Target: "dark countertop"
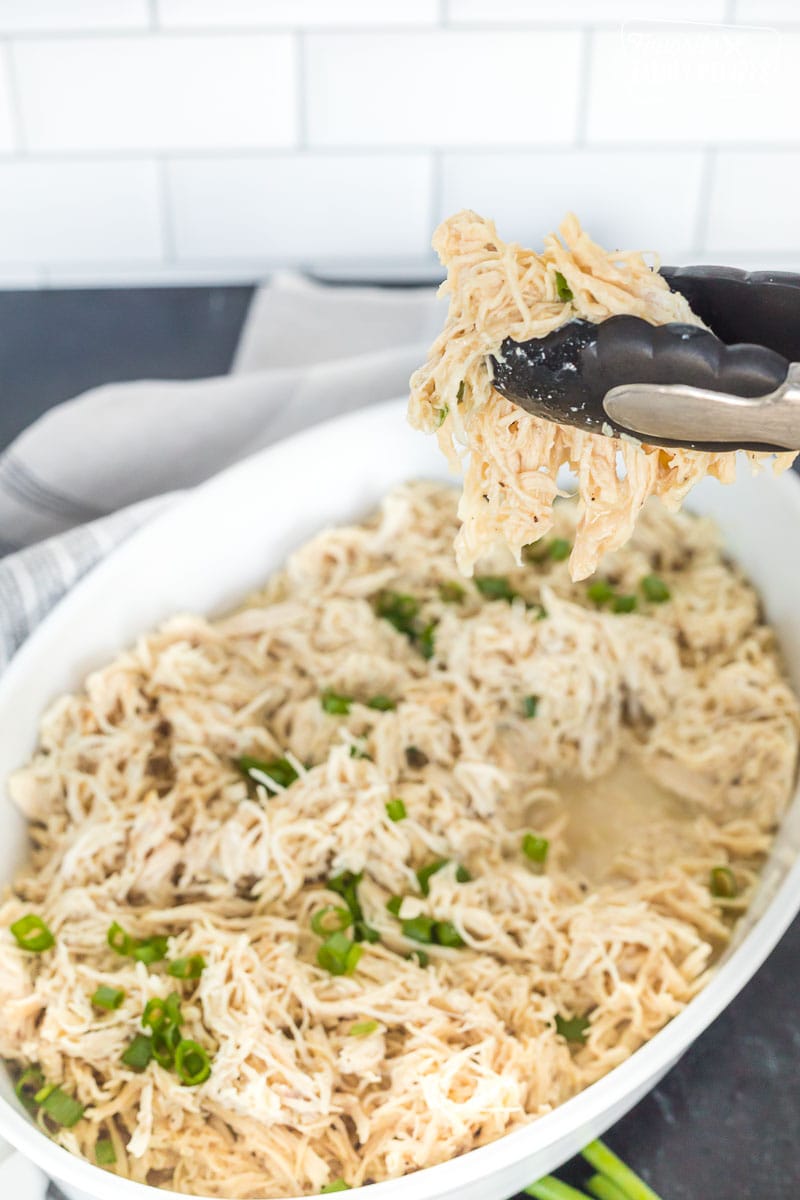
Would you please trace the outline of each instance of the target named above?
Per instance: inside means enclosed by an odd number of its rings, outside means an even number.
[[[800,924],[798,920],[751,983],[693,1047],[660,1086],[609,1132],[606,1140],[667,1200],[752,1200],[800,1195],[800,1028],[796,1017],[800,987]],[[193,378],[227,371],[252,291],[245,287],[199,287],[84,291],[0,292],[0,448],[51,405],[100,383],[150,377]],[[587,1177],[581,1165],[570,1163],[559,1174],[576,1184]]]

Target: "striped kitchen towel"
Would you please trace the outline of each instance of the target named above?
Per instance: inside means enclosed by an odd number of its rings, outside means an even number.
[[[104,555],[180,493],[254,451],[320,420],[405,393],[410,372],[420,362],[443,317],[432,289],[335,288],[283,273],[256,292],[229,376],[190,382],[145,381],[104,386],[57,407],[24,432],[0,458],[0,589],[0,668],[62,595]]]

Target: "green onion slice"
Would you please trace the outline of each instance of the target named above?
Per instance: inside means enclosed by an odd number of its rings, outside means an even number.
[[[122,1062],[137,1073],[143,1072],[153,1057],[153,1047],[151,1037],[141,1034],[136,1034],[122,1056]]]
[[[396,702],[386,695],[378,694],[367,701],[367,707],[379,711],[391,711],[396,709]]]
[[[554,561],[560,562],[565,560],[569,557],[572,547],[571,543],[568,539],[562,538],[555,538],[549,543],[548,550],[549,557]]]
[[[153,1031],[151,1039],[152,1045],[152,1057],[165,1069],[171,1069],[174,1064],[175,1050],[183,1039],[178,1024],[167,1024]]]
[[[352,923],[353,919],[349,909],[328,905],[313,914],[311,921],[311,929],[317,936],[325,938],[334,932],[346,930]]]
[[[408,938],[423,944],[432,944],[434,940],[434,927],[435,923],[432,918],[423,915],[402,921],[401,927],[403,935]]]
[[[400,632],[412,637],[416,635],[415,620],[419,612],[419,601],[413,596],[393,591],[385,591],[379,594],[375,604],[375,611],[378,616],[388,621]]]
[[[123,956],[130,956],[134,941],[117,922],[113,922],[107,933],[107,943],[115,952]]]
[[[738,886],[733,872],[726,866],[715,866],[710,873],[710,890],[713,897],[724,899],[731,899],[736,897],[738,893]]]
[[[159,934],[136,942],[130,952],[131,957],[138,961],[149,964],[163,960],[167,956],[168,946],[168,938]]]
[[[100,1138],[95,1145],[95,1158],[98,1165],[111,1165],[116,1163],[116,1153],[112,1141],[107,1138]]]
[[[428,966],[430,960],[428,955],[422,948],[413,950],[405,957],[411,961],[416,961],[420,968],[424,968]]]
[[[91,998],[91,1002],[94,1007],[101,1008],[109,1011],[118,1009],[122,1003],[125,997],[125,993],[124,989],[101,985],[96,990]]]
[[[319,966],[336,976],[354,973],[363,951],[362,947],[349,939],[343,932],[337,931],[330,936],[319,948],[317,952],[317,961]]]
[[[436,622],[429,622],[418,636],[416,640],[420,652],[425,659],[431,659],[435,651],[435,636]]]
[[[40,953],[52,947],[55,943],[55,938],[43,919],[36,914],[30,913],[15,921],[10,927],[10,931],[21,948],[29,952]]]
[[[351,698],[335,692],[333,689],[325,689],[321,695],[321,704],[324,711],[329,714],[334,715],[345,715],[349,714],[353,701]]]
[[[370,1020],[354,1023],[350,1028],[348,1032],[348,1036],[361,1037],[368,1036],[378,1030],[380,1024],[375,1020]]]
[[[630,594],[617,596],[613,599],[612,606],[612,611],[616,613],[629,613],[635,611],[637,604],[637,596]]]
[[[36,1106],[35,1098],[44,1083],[44,1077],[39,1067],[29,1067],[22,1073],[15,1087],[15,1095],[29,1111],[34,1111]]]
[[[403,902],[403,896],[396,895],[391,897],[386,903],[386,908],[390,913],[396,917],[399,917],[399,913]]]
[[[449,859],[441,859],[428,864],[416,872],[417,879],[423,896],[428,897],[430,889],[430,879],[433,875],[441,870],[448,865]]]
[[[386,814],[392,822],[397,822],[407,818],[407,811],[404,801],[400,798],[394,798],[385,804]]]
[[[437,412],[437,428],[441,427],[446,419],[449,412],[449,406],[445,403]]]
[[[207,1080],[211,1072],[211,1063],[208,1053],[198,1042],[188,1039],[184,1039],[179,1043],[175,1052],[175,1071],[185,1086],[196,1086]]]
[[[167,967],[167,973],[174,978],[185,979],[198,979],[207,965],[204,957],[199,953],[191,956],[174,959]]]
[[[60,1087],[54,1087],[41,1102],[41,1108],[57,1125],[67,1128],[71,1128],[83,1117],[85,1109],[83,1105],[73,1097],[64,1092]]]
[[[654,574],[649,574],[642,578],[641,583],[641,588],[644,595],[647,600],[654,603],[663,603],[671,598],[671,593],[665,582],[658,576]]]
[[[465,589],[460,583],[453,581],[443,581],[438,586],[438,590],[439,598],[445,603],[461,603],[465,595]]]
[[[532,718],[536,716],[539,702],[539,697],[535,695],[529,695],[524,697],[523,704],[524,717],[528,718]]]
[[[291,763],[284,757],[271,760],[263,760],[250,756],[242,756],[235,762],[241,773],[254,782],[263,786],[270,787],[273,783],[282,788],[288,788],[298,777],[298,773]]]
[[[588,597],[594,604],[601,605],[606,603],[614,598],[614,590],[606,579],[601,578],[595,580],[588,585],[587,590]]]
[[[490,575],[474,576],[474,583],[479,592],[488,600],[504,600],[510,602],[516,597],[517,593],[513,590],[507,577]]]
[[[331,1194],[348,1190],[351,1190],[350,1185],[345,1182],[342,1178],[337,1178],[323,1187],[321,1190],[320,1194]]]
[[[456,928],[450,921],[441,921],[435,923],[433,930],[433,937],[435,942],[444,947],[458,948],[464,946],[465,942]]]
[[[529,860],[538,864],[545,863],[549,849],[549,840],[529,832],[524,835],[522,842],[522,848],[524,853]]]
[[[590,1024],[588,1018],[578,1016],[571,1018],[566,1018],[557,1013],[555,1020],[556,1032],[569,1042],[576,1043],[583,1043],[586,1039],[586,1033]]]
[[[569,302],[574,299],[574,295],[567,282],[564,275],[560,271],[556,271],[555,274],[556,289],[559,300],[563,302]]]

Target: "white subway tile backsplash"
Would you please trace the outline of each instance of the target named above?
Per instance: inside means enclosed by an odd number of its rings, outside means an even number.
[[[493,33],[444,31],[427,34],[309,34],[307,41],[308,118],[310,143],[315,146],[372,146],[497,145],[568,142],[576,135],[581,34],[568,32]]]
[[[800,6],[796,0],[734,0],[734,18],[738,23],[759,26],[768,26],[783,23],[800,23]]]
[[[148,0],[0,0],[0,33],[27,33],[47,31],[97,30],[140,28],[147,28],[149,21]]]
[[[221,0],[157,0],[158,21],[164,27],[223,27],[227,28],[248,27],[367,26],[434,25],[439,19],[439,0],[225,0],[224,7]]]
[[[311,155],[303,156],[276,155],[263,158],[183,159],[171,162],[168,169],[172,222],[179,259],[247,259],[305,261],[321,258],[423,257],[428,249],[430,233],[431,163],[427,155]]]
[[[736,248],[744,252],[788,250],[793,247],[800,251],[800,222],[797,198],[800,187],[800,150],[796,151],[756,152],[719,151],[714,164],[708,214],[708,226],[705,249],[711,253]]]
[[[635,26],[626,31],[594,33],[588,115],[588,139],[598,143],[679,143],[797,141],[796,64],[800,48],[800,33],[780,34],[729,27],[721,30],[697,30],[688,25],[681,28]]]
[[[35,151],[140,150],[191,149],[291,145],[295,137],[294,48],[289,34],[249,36],[76,38],[17,41],[13,48],[26,146]]]
[[[83,259],[96,262],[106,259],[151,260],[161,258],[162,249],[156,164],[147,161],[81,162],[19,162],[0,163],[0,265]]]
[[[648,0],[646,6],[639,0],[567,0],[499,0],[446,0],[446,14],[452,23],[478,24],[487,25],[541,23],[564,24],[613,24],[625,21],[673,21],[720,22],[726,19],[726,0]]]
[[[682,261],[693,245],[700,204],[703,156],[700,151],[636,152],[587,150],[508,154],[445,154],[440,218],[467,206],[495,219],[501,237],[539,246],[544,233],[555,230],[567,211],[574,211],[593,237],[608,246],[654,249],[663,256]]]

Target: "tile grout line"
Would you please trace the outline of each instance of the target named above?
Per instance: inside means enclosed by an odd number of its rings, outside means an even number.
[[[297,29],[294,34],[295,105],[295,139],[296,148],[301,151],[308,151],[308,98],[307,91],[308,85],[307,56],[308,50],[305,32]]]
[[[587,143],[589,99],[591,88],[591,81],[594,53],[594,34],[591,28],[585,28],[582,32],[579,59],[578,94],[576,109],[576,131],[575,146],[582,148],[586,147]]]
[[[692,255],[702,255],[706,244],[710,217],[710,209],[713,180],[716,164],[716,151],[715,147],[708,145],[705,150],[701,169],[698,193],[698,208],[693,236]]]

